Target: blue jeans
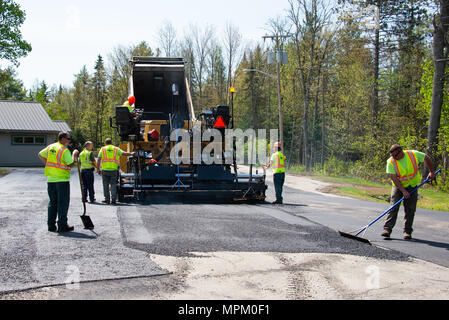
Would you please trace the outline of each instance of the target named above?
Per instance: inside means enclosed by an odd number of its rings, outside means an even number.
[[[94,183],[94,171],[90,169],[86,169],[81,171],[81,174],[83,186],[83,195],[85,200],[87,201],[87,194],[89,194],[89,198],[91,202],[93,202],[95,198]]]

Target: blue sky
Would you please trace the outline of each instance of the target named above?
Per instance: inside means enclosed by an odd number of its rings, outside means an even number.
[[[91,0],[67,0],[15,0],[27,14],[26,20],[21,29],[24,39],[32,44],[33,50],[27,57],[20,59],[20,65],[18,69],[18,77],[23,81],[26,88],[30,89],[36,81],[44,80],[50,85],[57,84],[71,86],[75,75],[85,64],[90,72],[99,53],[106,59],[113,48],[119,45],[132,45],[144,40],[153,48],[157,46],[156,34],[165,20],[172,23],[180,38],[191,23],[201,27],[207,24],[215,26],[217,36],[221,35],[228,20],[238,27],[245,41],[262,41],[261,37],[267,33],[267,23],[270,19],[285,15],[289,0],[269,0],[226,0],[222,1],[210,0],[192,0],[188,1],[174,0],[143,1]]]

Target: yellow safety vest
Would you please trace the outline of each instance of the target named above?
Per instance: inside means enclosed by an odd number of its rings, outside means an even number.
[[[272,157],[272,165],[271,163],[272,169],[274,174],[279,173],[284,173],[285,171],[284,156],[280,151],[275,153],[274,153]]]
[[[393,166],[395,170],[397,176],[399,180],[404,187],[413,186],[417,186],[421,180],[421,176],[419,172],[418,162],[415,154],[411,151],[404,151],[407,163],[407,168],[403,168],[398,161],[396,161],[392,156],[389,160]]]
[[[102,170],[107,171],[113,171],[118,170],[119,165],[119,161],[118,148],[112,145],[110,145],[102,147],[101,151],[102,157]]]
[[[90,151],[86,149],[85,149],[80,153],[81,169],[81,170],[90,169],[94,168],[94,166],[91,160],[90,161],[92,151]]]
[[[70,179],[71,168],[62,162],[62,157],[64,152],[69,152],[68,147],[61,144],[61,143],[57,142],[47,147],[47,161],[45,167],[45,176],[49,176],[54,178],[63,179]]]
[[[129,112],[131,113],[133,112],[133,108],[132,107],[129,103],[128,101],[125,101],[123,105],[123,106],[128,108]]]

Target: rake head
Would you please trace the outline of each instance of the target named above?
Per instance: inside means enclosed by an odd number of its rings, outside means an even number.
[[[340,231],[338,231],[341,236],[351,239],[371,245],[371,243],[368,239],[356,236],[352,234]]]

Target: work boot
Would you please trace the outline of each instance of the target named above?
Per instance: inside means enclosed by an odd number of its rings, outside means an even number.
[[[272,202],[272,204],[283,204],[283,202],[281,201],[275,200],[277,201]]]
[[[110,204],[110,200],[103,200],[102,203],[106,204]]]
[[[389,230],[385,229],[384,230],[381,235],[381,236],[386,238],[390,238],[390,236],[391,232]]]
[[[67,225],[65,226],[66,227],[58,228],[57,232],[60,233],[69,232],[74,231],[74,227],[72,226]]]
[[[412,238],[411,234],[404,232],[403,238],[405,239],[403,240],[411,240]]]
[[[49,232],[56,232],[57,231],[57,227],[55,226],[49,226],[48,229]]]

